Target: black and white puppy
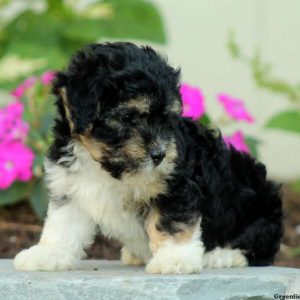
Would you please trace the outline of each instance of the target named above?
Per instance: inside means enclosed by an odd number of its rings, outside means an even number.
[[[13,262],[18,270],[67,270],[76,268],[80,259],[85,255],[84,249],[91,244],[98,224],[103,234],[118,239],[123,243],[122,260],[124,264],[133,265],[145,264],[149,273],[182,274],[200,272],[203,268],[257,266],[271,264],[279,247],[282,234],[282,206],[278,185],[266,179],[265,167],[250,156],[227,147],[218,131],[207,128],[181,115],[181,101],[178,88],[180,72],[174,69],[150,47],[138,47],[132,43],[115,43],[93,44],[75,54],[66,70],[58,74],[53,90],[57,98],[57,116],[54,128],[54,141],[45,162],[46,182],[51,194],[48,213],[41,238],[38,244],[18,254]]]

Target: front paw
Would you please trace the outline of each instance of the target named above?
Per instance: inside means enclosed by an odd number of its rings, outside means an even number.
[[[123,265],[134,266],[139,266],[144,264],[142,260],[129,251],[126,247],[123,247],[121,251],[121,260]]]
[[[195,243],[192,245],[171,245],[160,248],[154,256],[149,262],[146,267],[146,272],[153,274],[188,274],[197,273],[201,272],[203,263],[202,259],[203,257],[203,248],[201,243],[197,244]]]
[[[68,253],[63,251],[59,251],[53,247],[37,245],[22,251],[15,257],[14,261],[14,265],[17,270],[24,271],[52,271],[56,270],[58,271],[75,269],[78,265],[78,260]]]

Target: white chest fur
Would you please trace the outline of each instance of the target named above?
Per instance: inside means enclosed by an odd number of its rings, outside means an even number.
[[[148,244],[148,238],[145,231],[144,225],[138,213],[138,207],[148,202],[152,196],[163,190],[164,186],[158,178],[157,174],[149,170],[147,173],[134,177],[126,178],[122,181],[113,178],[105,171],[101,168],[99,163],[95,162],[81,145],[74,145],[74,152],[77,158],[69,169],[53,163],[49,161],[45,161],[46,178],[52,199],[59,201],[63,197],[69,201],[73,201],[94,220],[95,223],[99,225],[103,234],[110,237],[114,237],[124,243],[129,250],[146,260],[150,258],[150,252]]]

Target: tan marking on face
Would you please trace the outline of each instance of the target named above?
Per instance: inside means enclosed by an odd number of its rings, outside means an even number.
[[[170,109],[170,111],[179,115],[182,113],[182,105],[181,100],[174,100],[174,101],[171,106]]]
[[[168,145],[166,147],[165,151],[166,155],[162,162],[157,168],[162,175],[167,176],[171,175],[174,170],[175,166],[175,162],[178,154],[177,151],[177,147],[174,139],[172,139]]]
[[[159,248],[163,246],[166,242],[171,241],[176,243],[181,244],[189,242],[192,238],[194,233],[197,229],[198,223],[191,225],[180,223],[175,223],[173,224],[176,229],[180,231],[172,235],[166,232],[157,230],[156,226],[159,222],[161,217],[157,210],[153,209],[149,214],[147,221],[146,231],[147,231],[150,241],[149,245],[151,250],[153,254],[156,253]]]
[[[166,150],[166,157],[164,157],[170,161],[174,161],[176,159],[178,154],[177,151],[176,143],[174,139],[172,139],[170,143],[167,145]]]
[[[84,135],[78,135],[78,138],[79,140],[87,150],[90,154],[94,160],[99,161],[101,159],[103,152],[107,147],[104,143],[97,141],[94,139],[88,136]]]
[[[143,113],[149,113],[150,111],[150,103],[149,99],[140,97],[142,98],[132,99],[125,103],[120,105],[119,108],[133,108],[137,110],[138,112]]]
[[[149,158],[149,164],[145,163],[144,167],[137,172],[131,173],[125,173],[122,178],[122,180],[127,186],[132,188],[133,194],[131,198],[135,203],[141,203],[146,204],[159,195],[163,195],[167,193],[167,187],[166,179],[170,177],[174,171],[175,165],[175,160],[177,156],[177,149],[174,139],[166,147],[166,156],[158,167],[155,167],[154,168]],[[142,147],[142,152],[140,152],[140,149],[137,149],[137,156],[139,155],[143,156],[145,151]],[[132,150],[130,145],[129,150],[132,154],[136,150],[133,142]]]
[[[139,135],[135,135],[133,136],[127,140],[123,148],[123,151],[126,156],[137,159],[141,159],[145,158],[146,154],[146,152],[143,140]]]
[[[63,101],[63,103],[65,111],[66,117],[68,121],[70,128],[71,132],[73,132],[74,128],[74,124],[72,120],[71,115],[70,109],[67,97],[66,88],[64,87],[60,89],[60,94]]]

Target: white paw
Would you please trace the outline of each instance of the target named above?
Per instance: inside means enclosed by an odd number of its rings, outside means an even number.
[[[203,262],[204,268],[226,268],[239,267],[243,267],[247,266],[248,263],[246,258],[239,249],[229,249],[217,247],[213,250],[204,254],[204,258]]]
[[[121,260],[123,265],[139,266],[144,264],[142,260],[143,259],[141,259],[137,257],[133,254],[125,247],[123,247],[121,253]]]
[[[188,274],[197,273],[201,272],[202,268],[203,247],[201,242],[193,242],[192,244],[182,245],[171,244],[159,249],[154,256],[146,266],[146,272],[154,274]]]
[[[54,248],[40,245],[37,245],[22,251],[15,257],[14,261],[14,265],[17,270],[26,271],[41,271],[68,270],[75,269],[78,265],[78,260],[68,253],[62,251],[58,251]]]

